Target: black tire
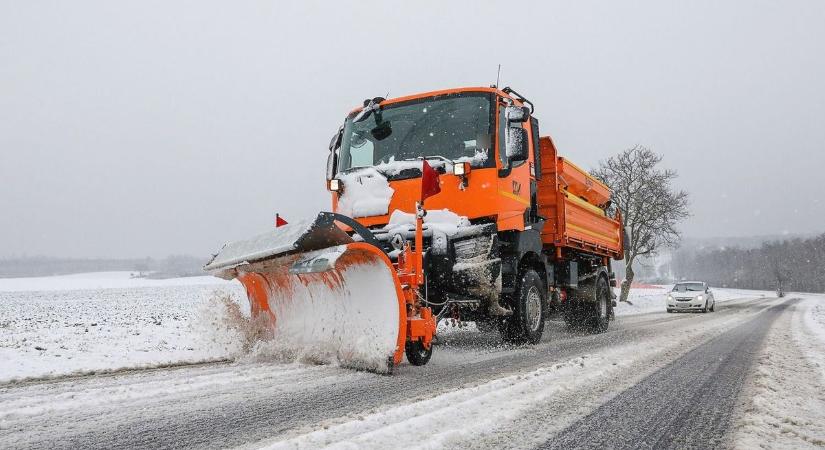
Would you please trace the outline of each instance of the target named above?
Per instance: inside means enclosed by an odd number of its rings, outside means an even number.
[[[671,309],[667,309],[667,313],[673,313],[673,310]]]
[[[513,315],[503,320],[499,328],[503,339],[507,342],[519,344],[535,344],[540,342],[545,324],[546,302],[546,295],[544,283],[536,271],[529,269],[523,273],[518,288],[513,298]]]
[[[706,299],[706,302],[704,306],[701,311],[703,313],[707,313],[709,309],[708,306],[708,302]]]
[[[598,276],[593,292],[594,299],[591,308],[591,314],[588,321],[588,327],[591,332],[598,333],[604,332],[608,329],[612,306],[609,284],[606,277]]]
[[[409,362],[415,366],[422,366],[427,364],[432,355],[433,349],[433,344],[430,345],[429,349],[425,348],[421,341],[411,341],[406,343],[405,348],[405,353]]]
[[[715,299],[713,303],[712,303],[709,311],[711,312],[715,312]]]
[[[612,312],[612,300],[607,279],[600,275],[593,283],[581,286],[568,301],[564,315],[565,321],[570,328],[576,330],[581,330],[592,333],[600,333],[607,330]]]

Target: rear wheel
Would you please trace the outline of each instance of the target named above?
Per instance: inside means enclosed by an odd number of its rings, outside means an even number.
[[[419,366],[426,365],[432,356],[433,346],[431,343],[428,350],[420,340],[418,341],[411,341],[406,343],[405,348],[405,352],[408,360],[412,365]]]
[[[612,309],[612,300],[608,283],[605,277],[599,276],[593,284],[586,285],[576,291],[574,298],[570,299],[565,311],[564,318],[568,326],[574,329],[580,329],[594,333],[600,333],[607,330]]]
[[[609,323],[611,304],[611,299],[609,286],[606,278],[599,276],[596,281],[596,285],[594,291],[595,301],[593,305],[593,313],[589,321],[589,327],[592,332],[599,333],[606,331],[608,329]]]
[[[526,270],[521,278],[513,303],[514,310],[513,315],[503,320],[500,326],[500,331],[504,340],[513,343],[524,343],[535,344],[541,340],[545,323],[545,293],[544,284],[536,271],[532,270]]]

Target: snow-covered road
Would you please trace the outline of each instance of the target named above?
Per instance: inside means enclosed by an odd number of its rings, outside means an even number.
[[[810,323],[825,318],[810,313],[823,306],[823,298],[812,296],[802,302],[763,297],[759,294],[721,302],[716,313],[702,314],[651,313],[619,317],[603,335],[570,333],[561,322],[550,321],[543,341],[537,346],[516,348],[501,345],[497,335],[460,330],[444,334],[430,364],[424,367],[400,366],[392,377],[326,366],[264,362],[229,362],[0,384],[0,447],[7,448],[196,448],[227,447],[314,448],[328,446],[340,448],[469,448],[526,448],[542,446],[569,430],[600,407],[672,364],[688,364],[685,354],[724,337],[737,327],[750,323],[773,323],[765,348],[780,351],[794,362],[794,371],[821,394],[807,399],[810,408],[824,407],[822,366],[815,365],[823,347]],[[738,418],[720,438],[725,445],[748,447],[749,439],[779,443],[789,447],[821,444],[823,429],[799,424],[799,437],[790,438],[777,427],[794,428],[769,410],[771,380],[754,381],[749,375],[733,404],[737,412],[725,411],[725,416]],[[779,331],[797,336],[779,346],[772,336]],[[657,409],[635,404],[637,420],[647,420],[643,412]],[[758,373],[766,361],[755,356],[753,369]],[[672,393],[660,399],[679,402],[679,396]],[[758,356],[765,350],[758,342],[754,344]],[[783,376],[779,369],[768,372],[773,376]],[[777,315],[771,322],[764,321],[768,314]],[[772,306],[788,304],[781,312]],[[750,366],[741,373],[751,374]]]

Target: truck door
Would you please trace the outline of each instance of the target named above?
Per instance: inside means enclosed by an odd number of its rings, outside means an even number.
[[[523,230],[525,225],[531,215],[533,194],[535,190],[533,185],[535,181],[530,172],[534,170],[531,155],[529,111],[525,108],[502,101],[499,103],[498,124],[498,154],[500,161],[498,188],[499,208],[498,229],[502,231],[509,230]]]
[[[539,141],[539,125],[538,120],[531,115],[529,123],[530,131],[529,129],[530,142],[529,146],[530,150],[530,183],[531,203],[530,222],[534,223],[539,220],[537,193],[537,188],[538,182],[541,178],[541,155]]]

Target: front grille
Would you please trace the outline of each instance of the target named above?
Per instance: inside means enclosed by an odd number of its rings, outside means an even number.
[[[480,236],[453,241],[455,256],[457,261],[465,260],[472,260],[489,256],[492,236],[488,235],[484,235]]]

